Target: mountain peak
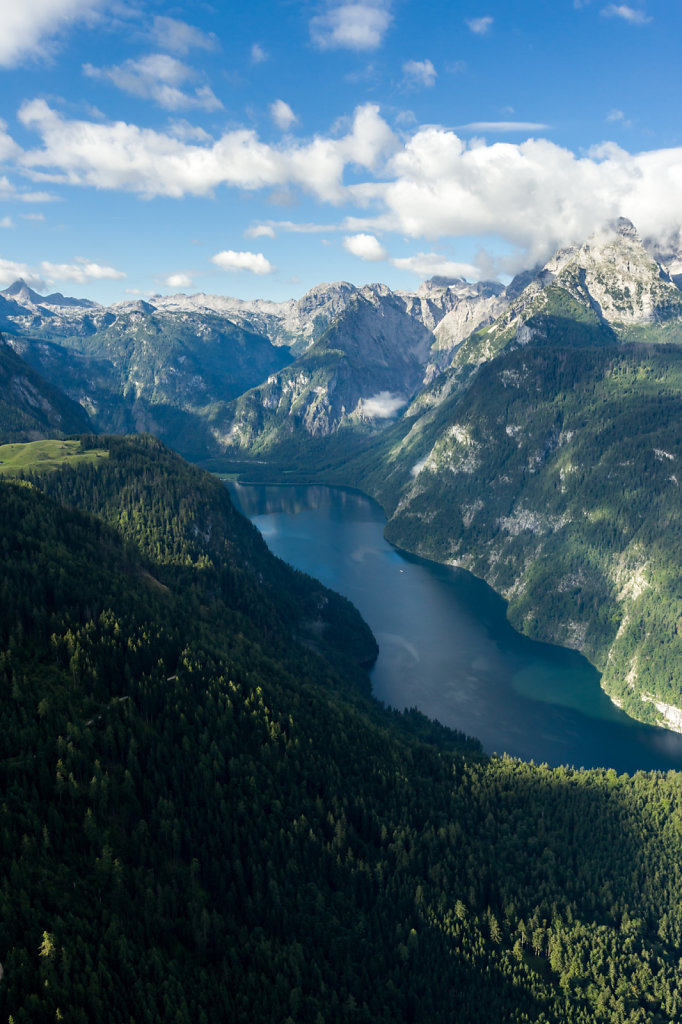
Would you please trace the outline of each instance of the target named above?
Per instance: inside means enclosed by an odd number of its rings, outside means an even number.
[[[628,218],[620,217],[618,219],[612,222],[612,224],[617,234],[622,237],[627,237],[635,240],[640,241],[639,235],[633,223]]]
[[[27,285],[24,279],[19,278],[0,294],[8,298],[13,299],[21,304],[29,303],[35,305],[42,303],[44,298]]]
[[[41,295],[32,289],[23,278],[19,278],[6,289],[0,292],[0,296],[12,300],[20,306],[50,306],[95,308],[98,303],[85,299],[79,299],[67,297],[58,292],[45,296]]]

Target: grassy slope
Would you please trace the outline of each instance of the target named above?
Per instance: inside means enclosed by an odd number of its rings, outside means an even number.
[[[0,476],[18,476],[25,473],[50,471],[65,465],[72,465],[82,462],[92,462],[108,457],[108,452],[101,449],[89,449],[84,451],[79,440],[67,440],[45,439],[47,440],[0,445]]]

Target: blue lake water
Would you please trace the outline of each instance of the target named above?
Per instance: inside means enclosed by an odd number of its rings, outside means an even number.
[[[349,598],[368,622],[381,648],[371,676],[375,697],[398,708],[416,706],[430,717],[479,738],[487,752],[507,753],[540,763],[613,768],[619,771],[682,769],[682,735],[637,723],[616,708],[599,687],[599,673],[578,653],[527,639],[514,631],[506,619],[504,601],[482,582],[464,571],[443,566],[398,551],[383,539],[384,515],[379,505],[359,493],[328,487],[228,484],[235,503],[257,525],[273,553]]]

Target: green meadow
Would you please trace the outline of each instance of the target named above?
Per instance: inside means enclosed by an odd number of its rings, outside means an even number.
[[[97,461],[108,458],[108,452],[101,449],[82,451],[80,440],[53,440],[49,439],[23,443],[13,443],[0,445],[0,475],[11,476],[18,476],[22,473],[51,471],[63,465]]]

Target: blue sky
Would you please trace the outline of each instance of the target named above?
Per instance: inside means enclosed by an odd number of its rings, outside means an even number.
[[[0,287],[23,275],[36,287],[113,302],[133,295],[195,291],[279,299],[300,295],[321,280],[383,281],[395,288],[413,288],[431,274],[503,278],[550,255],[557,246],[583,240],[606,219],[628,215],[643,235],[676,245],[682,221],[682,132],[675,85],[682,35],[682,5],[676,0],[632,0],[627,4],[582,0],[429,3],[398,0],[252,2],[249,6],[193,2],[166,4],[145,0],[24,0],[3,13],[0,46]]]

